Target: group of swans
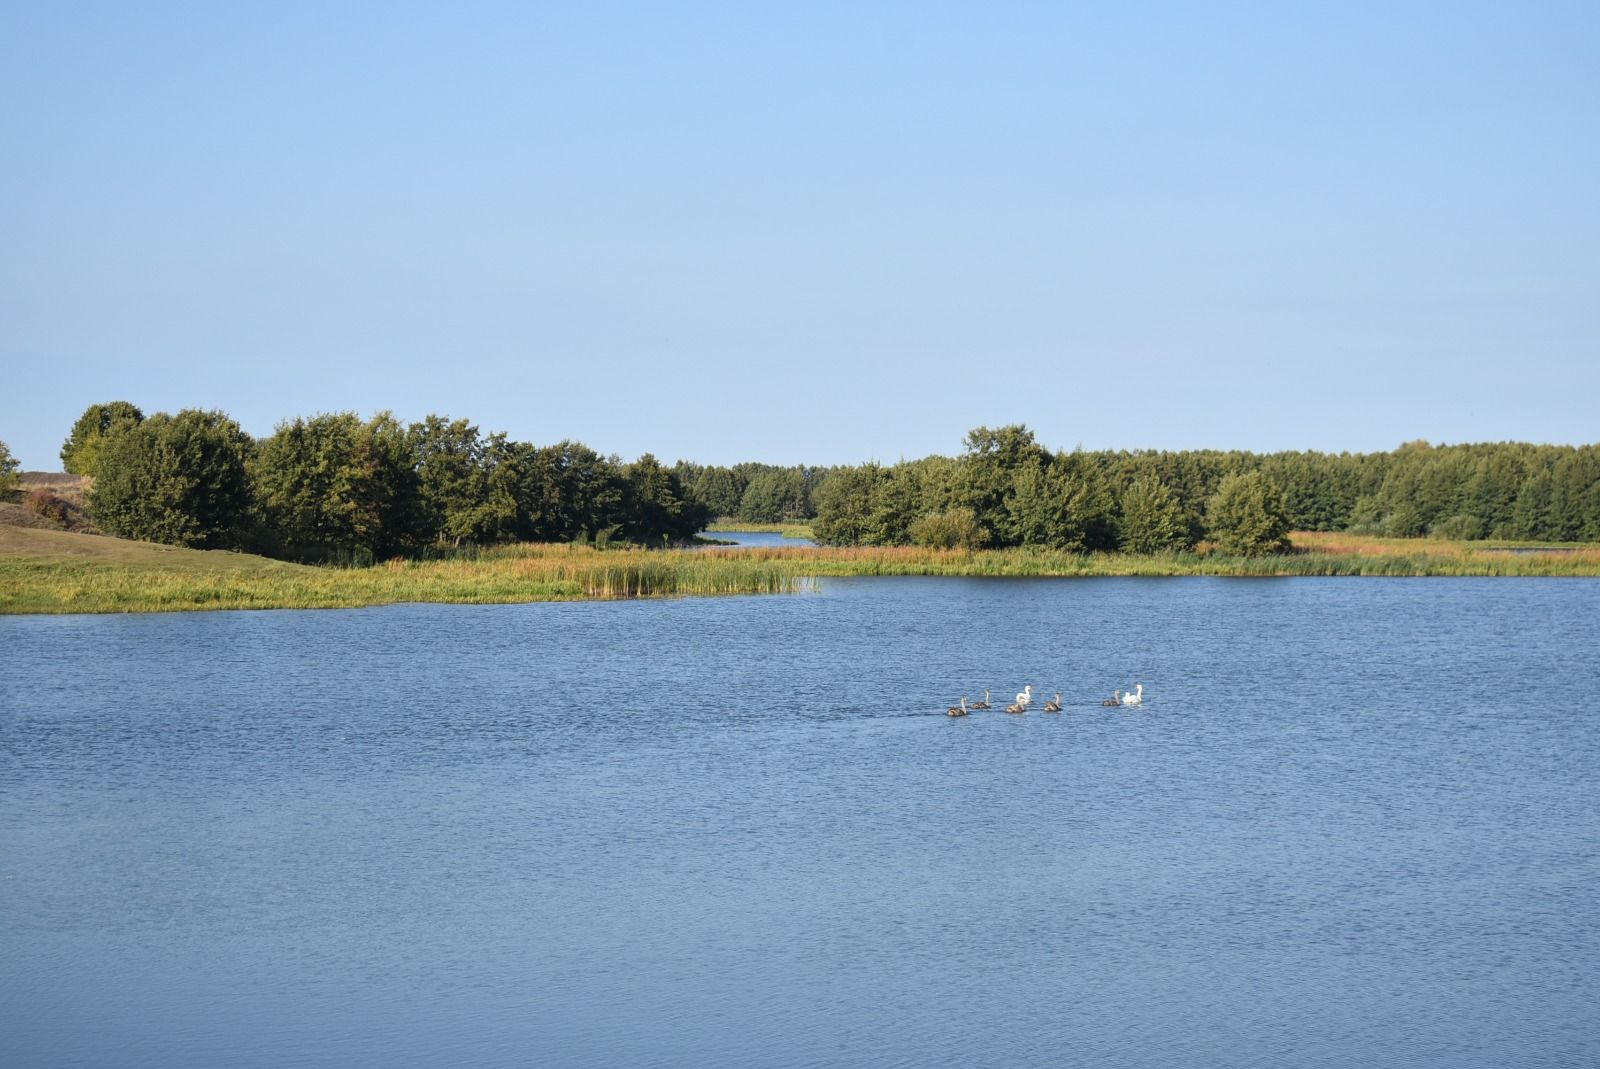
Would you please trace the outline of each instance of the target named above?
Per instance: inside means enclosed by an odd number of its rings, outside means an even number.
[[[1124,693],[1120,688],[1114,691],[1111,698],[1104,700],[1101,704],[1106,707],[1139,706],[1143,704],[1143,683],[1136,683],[1134,691]],[[966,697],[962,697],[959,704],[948,708],[947,715],[953,717],[969,715],[971,711],[991,708],[990,691],[985,689],[983,701],[969,703]],[[1023,691],[1018,693],[1014,702],[1005,707],[1005,712],[1012,714],[1025,714],[1033,701],[1032,686],[1028,683]],[[1044,703],[1043,710],[1047,712],[1061,712],[1063,708],[1059,692]]]

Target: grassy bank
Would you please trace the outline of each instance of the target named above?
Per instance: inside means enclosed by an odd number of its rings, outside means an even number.
[[[811,524],[806,522],[750,523],[725,518],[712,522],[706,530],[711,533],[762,533],[779,534],[786,538],[809,539],[813,537],[813,529]]]
[[[1600,547],[1541,547],[1555,550],[1518,555],[1497,547],[1431,540],[1335,540],[1335,535],[1295,535],[1295,552],[1261,557],[1234,557],[1204,552],[1146,556],[1127,554],[1077,554],[1035,549],[940,551],[912,548],[758,548],[731,552],[747,560],[800,563],[817,577],[859,575],[927,575],[1019,577],[1218,576],[1247,577],[1332,576],[1565,576],[1600,577]]]
[[[628,550],[601,551],[585,546],[513,546],[484,551],[469,560],[392,562],[365,569],[322,568],[291,564],[243,554],[194,551],[94,536],[0,527],[0,613],[122,612],[238,608],[326,608],[410,602],[493,603],[794,592],[807,585],[796,568],[715,554]]]
[[[1520,555],[1492,545],[1428,540],[1394,540],[1322,534],[1296,536],[1296,553],[1244,559],[1197,552],[1170,556],[1088,555],[1021,549],[969,552],[898,548],[770,547],[707,553],[596,549],[587,546],[521,545],[486,550],[467,560],[397,561],[363,569],[313,568],[237,553],[196,551],[80,534],[0,526],[0,613],[114,612],[238,608],[324,608],[411,602],[489,603],[795,592],[819,577],[916,575],[935,576],[1600,576],[1600,545]]]

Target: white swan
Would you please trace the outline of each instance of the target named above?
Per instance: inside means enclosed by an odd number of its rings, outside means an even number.
[[[1122,698],[1122,705],[1142,705],[1142,683],[1136,683],[1136,689],[1134,693],[1125,694]]]
[[[1024,692],[1016,694],[1016,703],[1021,705],[1025,708],[1031,704],[1032,699],[1031,688],[1031,683],[1025,686]]]

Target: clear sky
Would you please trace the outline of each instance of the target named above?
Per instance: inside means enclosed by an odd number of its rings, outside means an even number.
[[[1563,4],[750,4],[57,3],[0,3],[0,434],[27,468],[57,469],[60,440],[88,403],[126,398],[148,411],[219,407],[262,436],[281,418],[340,410],[450,414],[540,445],[569,437],[627,458],[833,463],[957,453],[969,427],[1025,421],[1051,447],[1384,450],[1406,441],[1600,441],[1600,4]]]

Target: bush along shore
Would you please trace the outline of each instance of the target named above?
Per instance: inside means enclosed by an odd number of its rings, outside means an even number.
[[[778,547],[725,550],[714,554],[573,545],[517,544],[464,553],[453,559],[392,561],[369,567],[307,566],[225,551],[198,551],[96,536],[0,527],[0,613],[78,613],[290,608],[339,608],[411,602],[490,603],[797,593],[813,589],[819,579],[855,576],[992,576],[996,577],[1201,576],[1600,576],[1600,547],[1522,547],[1528,551],[1434,540],[1360,539],[1337,535],[1297,535],[1291,552],[1261,556],[1228,555],[1203,546],[1195,551],[1171,554],[1074,553],[1037,549],[938,550],[909,547]]]

